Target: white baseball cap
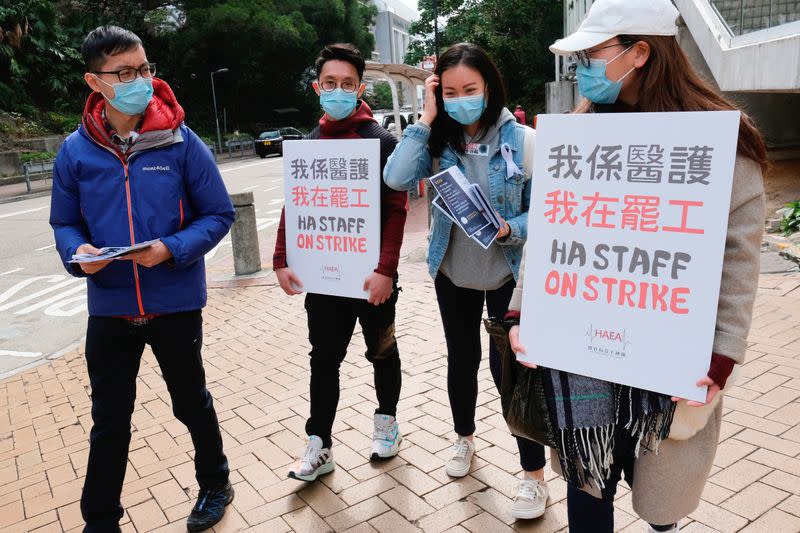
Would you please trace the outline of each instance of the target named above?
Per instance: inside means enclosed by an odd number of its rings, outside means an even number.
[[[594,47],[618,35],[646,35],[675,36],[678,30],[677,23],[679,12],[670,0],[596,0],[578,29],[572,34],[550,45],[550,51],[559,55],[567,55]]]

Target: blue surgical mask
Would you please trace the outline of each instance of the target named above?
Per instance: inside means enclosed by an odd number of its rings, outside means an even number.
[[[351,92],[347,92],[340,88],[337,88],[330,92],[320,91],[320,104],[323,109],[329,116],[335,120],[341,120],[348,117],[355,109],[357,102],[357,91]]]
[[[580,63],[578,64],[576,72],[577,81],[580,94],[592,102],[598,104],[612,104],[616,102],[622,87],[623,81],[629,74],[635,70],[635,66],[617,81],[614,82],[608,79],[606,73],[607,65],[611,63],[620,57],[631,48],[628,48],[610,60],[594,59],[589,60],[590,65],[587,67]]]
[[[482,115],[486,107],[486,103],[484,93],[456,98],[444,98],[444,108],[448,115],[462,125],[469,125],[478,121]]]
[[[115,95],[113,99],[107,99],[110,105],[122,113],[128,115],[138,115],[144,113],[152,98],[154,92],[152,82],[152,78],[147,78],[137,77],[133,82],[110,84],[97,77],[98,80],[114,89]]]

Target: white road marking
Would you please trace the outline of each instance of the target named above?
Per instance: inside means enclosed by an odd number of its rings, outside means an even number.
[[[247,192],[255,189],[259,187],[259,185],[252,185],[254,186],[247,187],[243,189],[242,188],[242,192]]]
[[[248,164],[230,168],[221,169],[220,171],[221,173],[230,172],[255,166],[263,165],[265,163],[263,162],[258,162],[256,163]]]
[[[21,267],[15,269],[1,273],[0,272],[0,277],[17,272],[23,270],[23,268]]]
[[[30,213],[38,211],[49,208],[49,206],[43,206],[41,207],[35,208],[14,212],[0,215],[0,219],[12,217],[18,215]]]
[[[66,317],[75,315],[88,310],[87,300],[85,294],[81,294],[81,295],[59,300],[45,309],[44,314],[49,316]],[[66,305],[78,303],[78,305],[65,309]]]
[[[79,278],[72,278],[66,279],[65,275],[53,275],[51,276],[39,276],[27,279],[20,282],[10,288],[0,295],[0,311],[4,311],[22,303],[35,299],[43,295],[48,293],[78,282],[84,281]],[[28,295],[12,301],[8,302],[11,297],[27,286],[38,281],[46,281],[54,284]]]
[[[215,257],[216,254],[220,247],[223,246],[231,244],[231,240],[224,240],[217,245],[208,252],[205,256],[205,260],[209,260]]]
[[[78,292],[84,291],[86,288],[86,284],[82,284],[60,292],[54,296],[35,303],[29,306],[14,312],[14,314],[19,315],[28,314],[35,310],[45,307],[47,307],[61,300],[66,297]],[[85,298],[84,294],[83,298]]]
[[[46,250],[50,248],[52,248],[56,246],[56,244],[53,244],[49,245],[36,249],[36,251],[41,251]]]
[[[260,231],[266,228],[276,224],[280,220],[277,218],[271,218],[273,219],[269,219],[264,222],[257,225],[257,231]]]
[[[4,350],[0,350],[0,356],[7,356],[25,358],[34,358],[43,355],[41,352],[24,352]]]

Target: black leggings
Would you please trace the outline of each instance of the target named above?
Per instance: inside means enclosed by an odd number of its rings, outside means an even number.
[[[478,387],[477,375],[482,356],[481,337],[484,300],[489,316],[501,318],[506,314],[515,285],[513,279],[497,290],[483,291],[459,287],[440,271],[435,280],[435,287],[448,350],[448,394],[456,433],[462,436],[472,435],[475,431],[475,416]],[[525,471],[535,471],[544,467],[546,463],[544,447],[536,442],[516,436],[520,457],[520,464]],[[500,353],[490,339],[489,359],[491,372],[496,385],[500,386],[501,373]]]

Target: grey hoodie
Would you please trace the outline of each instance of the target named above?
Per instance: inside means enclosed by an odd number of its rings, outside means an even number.
[[[498,289],[513,278],[513,274],[499,245],[494,242],[486,251],[476,242],[468,237],[460,227],[453,225],[447,250],[439,270],[457,286],[483,291]],[[473,142],[489,145],[485,155],[473,155],[467,154],[459,155],[468,181],[479,185],[488,199],[489,195],[489,160],[499,151],[500,128],[507,122],[517,120],[508,109],[504,108],[496,124],[487,131],[486,136]],[[472,141],[465,135],[465,142]]]

